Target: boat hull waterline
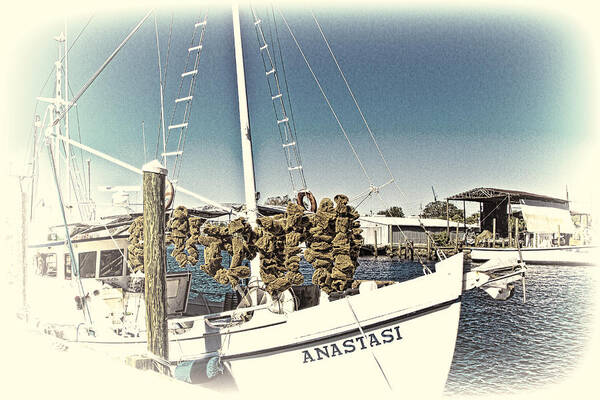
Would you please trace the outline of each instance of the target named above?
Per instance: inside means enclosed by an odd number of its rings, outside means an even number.
[[[537,248],[521,248],[520,252],[525,263],[532,264],[571,265],[592,265],[596,264],[594,254],[598,249],[594,246],[563,246],[559,247]],[[485,261],[496,258],[505,258],[510,257],[519,259],[519,251],[515,248],[471,248],[471,260],[477,262]]]

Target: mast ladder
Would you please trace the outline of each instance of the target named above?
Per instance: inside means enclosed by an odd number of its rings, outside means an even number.
[[[282,147],[286,160],[294,197],[300,192],[306,191],[307,187],[295,133],[290,124],[291,119],[287,111],[278,73],[274,59],[275,53],[271,52],[269,44],[266,41],[262,26],[262,22],[252,7],[252,12],[259,45],[259,49],[263,62],[267,81],[275,114],[276,124],[279,131],[282,143]]]
[[[204,37],[207,23],[206,13],[202,20],[194,24],[194,28],[191,40],[187,50],[187,55],[184,70],[180,75],[179,80],[179,86],[167,130],[167,134],[165,150],[161,155],[164,161],[165,166],[170,172],[172,181],[177,179],[181,169],[182,158],[191,111],[198,70],[199,62],[203,46]],[[169,139],[174,132],[179,134],[175,145],[173,142],[169,147]],[[176,157],[169,169],[167,157]],[[174,120],[177,116],[178,120]]]

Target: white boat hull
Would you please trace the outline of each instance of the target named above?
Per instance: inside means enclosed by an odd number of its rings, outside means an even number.
[[[229,327],[219,328],[204,322],[204,316],[169,320],[169,359],[173,366],[185,360],[198,360],[202,366],[211,358],[221,355],[221,362],[229,371],[238,389],[243,393],[260,392],[267,385],[290,389],[299,382],[305,382],[324,391],[330,389],[337,394],[356,391],[354,385],[331,383],[341,379],[347,382],[358,381],[369,387],[374,385],[380,390],[391,390],[423,396],[441,395],[447,378],[453,356],[459,321],[463,273],[463,255],[459,254],[437,264],[435,273],[330,302],[323,298],[320,305],[285,314],[278,314],[265,309],[256,310],[249,321]],[[64,332],[67,342],[87,346],[118,358],[146,353],[145,335],[130,337],[119,336],[109,329],[97,329],[95,336],[89,336],[83,327],[79,332]]]
[[[521,248],[521,252],[524,262],[531,264],[575,265],[593,265],[597,263],[595,256],[597,249],[595,246],[563,246],[559,247],[539,248]],[[496,258],[519,258],[519,251],[515,248],[471,248],[471,259],[476,262],[485,261]]]
[[[302,382],[326,391],[355,394],[357,389],[353,382],[360,382],[370,388],[386,391],[390,389],[406,394],[412,393],[420,397],[439,396],[443,391],[453,356],[460,313],[460,298],[462,287],[462,253],[438,264],[436,273],[321,305],[317,307],[289,314],[286,322],[264,330],[258,329],[223,337],[222,360],[229,369],[238,388],[244,392],[260,391],[266,385],[289,389]]]

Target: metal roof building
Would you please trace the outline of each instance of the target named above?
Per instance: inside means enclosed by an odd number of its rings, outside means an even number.
[[[521,191],[493,188],[482,188],[477,188],[448,197],[448,201],[468,201],[480,203],[480,220],[481,230],[492,231],[494,218],[496,222],[496,231],[500,237],[506,237],[508,233],[508,216],[518,211],[522,212],[529,231],[548,232],[555,232],[560,225],[561,232],[568,233],[572,228],[572,221],[570,220],[568,200],[542,195]]]

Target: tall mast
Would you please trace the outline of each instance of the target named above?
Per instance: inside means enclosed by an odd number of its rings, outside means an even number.
[[[63,92],[62,94],[63,78],[62,49],[65,38],[64,33],[61,32],[60,35],[54,38],[58,43],[58,58],[55,64],[55,95],[53,107],[53,119],[57,118],[62,109],[63,103]],[[56,124],[54,127],[54,133],[56,136],[54,146],[54,161],[59,179],[61,178],[60,157],[60,143],[59,136],[61,135],[60,130],[60,125]]]
[[[65,107],[68,107],[68,89],[69,91],[68,82],[68,44],[67,21],[65,16],[64,33],[64,88],[65,86],[64,94],[64,101]],[[66,165],[65,188],[67,195],[67,205],[72,205],[71,181],[71,157],[70,146],[67,141],[65,144]],[[65,119],[65,135],[67,139],[70,139],[69,124],[69,117],[68,110],[66,110]]]
[[[243,167],[245,190],[245,197],[247,212],[247,218],[249,223],[253,228],[256,227],[257,213],[256,191],[251,138],[248,110],[242,45],[239,12],[239,7],[237,3],[232,3],[232,12],[236,66],[240,124]],[[260,269],[258,255],[251,263],[251,280],[258,281]]]

